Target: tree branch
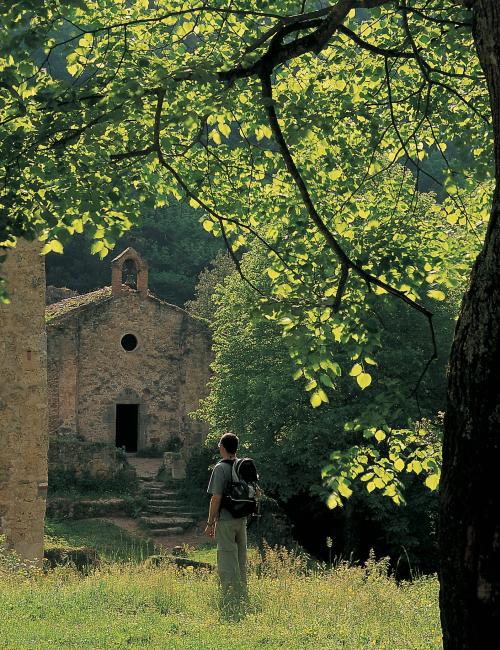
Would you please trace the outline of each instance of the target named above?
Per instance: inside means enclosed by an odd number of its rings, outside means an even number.
[[[338,241],[316,210],[305,182],[297,167],[285,140],[275,111],[270,74],[269,72],[261,78],[262,86],[262,94],[272,131],[287,169],[296,184],[307,211],[315,225],[325,238],[340,263],[353,271],[363,279],[397,297],[413,308],[427,316],[432,314],[422,305],[411,299],[406,294],[367,272],[360,266],[351,260]]]
[[[409,52],[391,49],[381,48],[362,39],[354,32],[343,25],[338,25],[338,31],[344,34],[361,47],[375,54],[380,55],[385,57],[396,58],[414,59],[415,56],[414,52]]]

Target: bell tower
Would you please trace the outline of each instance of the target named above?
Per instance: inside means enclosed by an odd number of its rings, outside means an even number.
[[[112,296],[119,295],[123,290],[124,285],[137,290],[143,298],[147,297],[148,289],[148,265],[134,249],[130,247],[121,252],[122,253],[112,260]]]

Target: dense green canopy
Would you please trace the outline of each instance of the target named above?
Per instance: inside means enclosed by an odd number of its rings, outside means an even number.
[[[423,10],[413,2],[341,0],[330,8],[312,4],[308,12],[293,0],[266,3],[265,9],[254,0],[192,4],[175,0],[33,2],[22,0],[0,9],[5,28],[0,45],[4,60],[0,83],[2,186],[0,197],[0,221],[5,241],[20,235],[44,237],[46,251],[60,251],[63,233],[88,231],[95,239],[92,250],[104,256],[140,212],[182,200],[199,210],[204,229],[222,238],[242,276],[237,251],[256,240],[267,249],[266,290],[247,278],[255,291],[260,314],[280,324],[295,368],[295,378],[302,378],[313,408],[327,402],[341,373],[350,374],[359,390],[372,384],[383,327],[376,317],[388,295],[420,313],[416,328],[432,325],[432,303],[443,300],[468,271],[488,213],[491,138],[487,117],[487,92],[472,45],[469,12],[456,2],[428,2]],[[370,436],[391,427],[381,412],[362,425]],[[440,201],[417,191],[423,180],[439,192]],[[428,333],[428,360],[437,355],[433,326]],[[344,361],[341,367],[336,355],[341,348]]]

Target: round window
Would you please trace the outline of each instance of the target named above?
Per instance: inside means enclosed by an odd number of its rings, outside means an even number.
[[[129,351],[133,351],[137,346],[138,341],[137,340],[136,336],[132,334],[127,334],[123,336],[121,340],[121,344],[124,350]]]

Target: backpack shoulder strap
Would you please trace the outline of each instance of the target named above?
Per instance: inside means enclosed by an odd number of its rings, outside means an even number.
[[[228,464],[232,466],[231,481],[234,483],[238,483],[240,479],[239,478],[238,471],[239,465],[242,459],[224,459],[219,462]]]
[[[233,461],[232,470],[232,478],[233,482],[238,482],[240,481],[239,470],[242,460],[243,459],[238,458]]]

